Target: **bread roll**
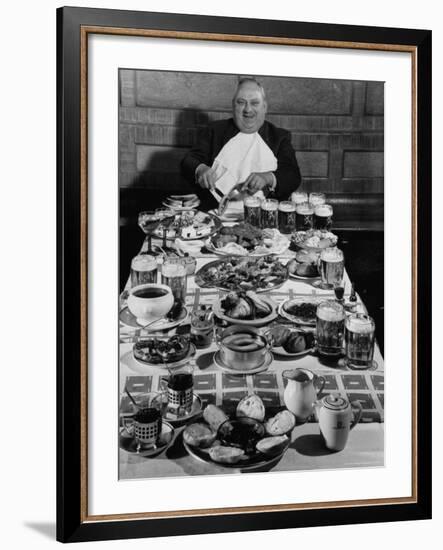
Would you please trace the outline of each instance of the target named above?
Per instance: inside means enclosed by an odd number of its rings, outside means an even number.
[[[244,451],[236,447],[222,446],[216,446],[209,449],[209,454],[212,460],[216,462],[223,463],[237,463],[244,455]]]
[[[283,410],[273,417],[269,419],[266,423],[265,427],[267,433],[273,436],[278,436],[286,434],[292,430],[295,427],[296,421],[295,417],[292,412],[287,410]]]
[[[245,397],[238,403],[236,411],[236,417],[244,417],[244,416],[255,419],[261,422],[265,419],[265,407],[260,397],[256,394],[252,394]]]
[[[257,451],[263,454],[270,456],[275,456],[281,453],[285,448],[289,440],[286,435],[267,437],[257,442],[256,447]]]
[[[207,422],[214,432],[216,432],[222,423],[228,420],[228,416],[224,412],[223,410],[212,404],[208,404],[203,413],[203,419]]]
[[[205,424],[201,423],[195,423],[187,426],[183,433],[183,438],[186,443],[194,447],[203,448],[209,447],[215,440],[217,434],[211,430],[210,427]]]

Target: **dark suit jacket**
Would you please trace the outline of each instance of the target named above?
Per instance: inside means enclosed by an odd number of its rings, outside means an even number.
[[[277,160],[277,168],[274,174],[278,183],[272,196],[280,200],[287,200],[291,193],[299,187],[301,181],[301,177],[294,150],[292,146],[289,132],[276,126],[266,120],[258,133],[273,152]],[[204,163],[210,167],[224,145],[239,132],[232,118],[211,123],[200,133],[194,146],[184,157],[181,164],[182,174],[190,184],[195,184],[195,171],[199,164]],[[206,204],[209,193],[198,186],[197,192]]]

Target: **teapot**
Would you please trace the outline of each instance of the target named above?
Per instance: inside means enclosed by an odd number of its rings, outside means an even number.
[[[337,394],[330,394],[315,403],[315,409],[318,417],[320,432],[328,449],[335,451],[343,450],[346,445],[350,430],[359,422],[362,414],[362,409],[361,405],[357,400],[351,403],[346,399]],[[355,415],[353,412],[352,406],[358,409]]]
[[[287,382],[283,397],[286,408],[294,414],[298,422],[306,421],[309,416],[313,413],[314,408],[314,404],[317,400],[317,393],[321,392],[325,383],[324,377],[315,375],[314,373],[306,369],[300,368],[283,371],[282,376]],[[320,381],[320,387],[316,389],[315,384]]]

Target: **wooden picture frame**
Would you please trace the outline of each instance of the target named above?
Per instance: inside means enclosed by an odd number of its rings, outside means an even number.
[[[57,539],[64,542],[287,528],[295,527],[424,519],[431,518],[431,31],[421,30],[246,19],[82,8],[58,8],[57,13],[57,144],[58,214],[57,239],[58,300],[57,438]],[[140,514],[125,514],[124,510],[117,516],[91,516],[88,512],[88,465],[87,458],[88,404],[88,328],[87,324],[88,292],[87,238],[88,232],[88,124],[87,115],[88,93],[87,80],[88,38],[91,34],[269,44],[398,52],[407,52],[411,57],[413,79],[412,86],[412,283],[412,440],[412,493],[410,497],[349,501],[260,506],[241,509],[235,507]]]

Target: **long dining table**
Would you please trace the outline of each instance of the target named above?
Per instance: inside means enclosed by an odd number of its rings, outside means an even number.
[[[351,402],[358,401],[362,408],[362,415],[358,424],[352,429],[345,449],[339,452],[329,451],[324,445],[316,416],[312,415],[308,421],[298,425],[292,430],[290,446],[280,460],[264,469],[287,471],[325,469],[380,467],[384,466],[384,362],[379,347],[375,342],[374,363],[370,370],[351,370],[340,362],[331,363],[325,362],[314,352],[296,358],[273,355],[273,360],[266,371],[251,375],[234,375],[221,369],[214,361],[214,355],[218,348],[213,341],[210,346],[196,351],[195,355],[189,360],[194,370],[194,392],[201,398],[202,410],[209,402],[231,411],[244,396],[254,393],[260,396],[267,410],[277,410],[284,407],[283,394],[286,382],[282,374],[285,370],[297,368],[307,369],[326,380],[320,398],[328,393],[340,394]],[[182,435],[184,426],[177,426],[174,431],[174,438],[171,445],[163,452],[155,456],[145,457],[133,452],[127,452],[124,447],[119,450],[119,479],[170,477],[192,475],[213,475],[227,472],[223,466],[198,460],[185,450]],[[133,356],[133,342],[125,339],[128,329],[121,321],[120,326],[120,357],[119,380],[121,419],[125,411],[132,411],[125,388],[134,396],[162,391],[165,369],[139,363]],[[289,298],[301,296],[308,298],[315,296],[334,300],[333,291],[316,288],[308,281],[290,278],[280,287],[267,293],[277,304]],[[187,277],[186,307],[189,312],[203,304],[211,306],[219,293],[217,289],[201,288],[196,284],[194,274]],[[221,257],[202,252],[197,255],[197,271],[205,264]],[[349,298],[351,282],[345,269],[344,283],[345,301]],[[278,258],[285,264],[294,253],[289,250]],[[365,312],[365,306],[357,293],[357,310]],[[228,473],[236,473],[242,470],[230,468]],[[146,241],[141,250],[146,251]]]

